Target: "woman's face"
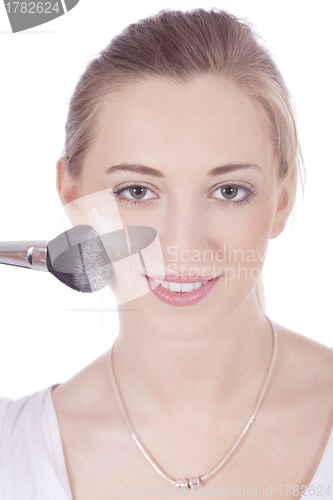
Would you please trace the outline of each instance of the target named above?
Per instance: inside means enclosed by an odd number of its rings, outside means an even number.
[[[169,276],[172,281],[180,282],[182,277],[190,277],[192,282],[215,279],[190,293],[165,291],[145,277],[147,270],[139,266],[131,269],[130,279],[125,280],[128,289],[152,283],[155,289],[125,303],[146,325],[156,329],[165,337],[172,335],[172,325],[194,335],[216,324],[241,306],[254,292],[254,287],[262,268],[269,239],[278,235],[282,230],[288,215],[279,195],[277,168],[266,124],[258,108],[249,97],[221,77],[206,75],[197,78],[188,84],[178,85],[162,78],[144,81],[127,91],[123,99],[105,101],[99,116],[97,134],[84,162],[80,182],[76,187],[78,197],[101,192],[104,200],[99,211],[102,220],[109,221],[109,230],[119,228],[119,219],[124,226],[149,226],[156,229],[161,247],[163,262],[159,261],[150,273],[157,277]],[[110,212],[107,213],[108,202],[105,197],[110,201]],[[121,272],[116,278],[122,279]],[[124,259],[124,278],[126,264]]]

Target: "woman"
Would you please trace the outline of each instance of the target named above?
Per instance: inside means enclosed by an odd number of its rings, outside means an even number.
[[[3,401],[3,490],[6,498],[102,499],[152,495],[300,497],[311,484],[308,496],[329,496],[333,480],[332,392],[333,388],[332,350],[272,322],[265,316],[258,288],[268,242],[280,234],[293,207],[301,156],[288,92],[276,65],[246,23],[222,11],[197,9],[189,12],[165,11],[128,27],[87,67],[72,96],[66,130],[65,154],[57,163],[57,188],[64,207],[77,203],[78,211],[72,215],[72,224],[88,223],[115,229],[121,218],[122,226],[150,226],[157,231],[164,261],[152,260],[150,269],[123,265],[124,275],[115,273],[111,286],[127,282],[118,298],[120,329],[114,347],[71,379],[16,402]],[[129,431],[135,432],[151,459],[151,464],[134,442]],[[87,213],[79,200],[95,199],[96,203]]]

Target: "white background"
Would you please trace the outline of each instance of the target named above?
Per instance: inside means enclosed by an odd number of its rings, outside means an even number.
[[[4,5],[0,3],[0,51],[1,55],[0,104],[1,171],[0,182],[0,241],[33,239],[50,240],[67,228],[55,185],[55,165],[62,152],[68,101],[75,84],[86,65],[114,36],[130,23],[165,8],[185,9],[218,7],[251,21],[270,47],[292,93],[296,104],[300,136],[307,174],[304,203],[300,195],[295,213],[284,233],[271,243],[264,271],[267,307],[267,313],[272,320],[328,346],[333,346],[332,307],[332,188],[333,184],[332,147],[332,21],[333,3],[329,0],[319,0],[315,4],[301,0],[244,0],[188,1],[152,0],[132,3],[95,0],[80,0],[79,4],[67,14],[53,21],[22,33],[12,34]],[[102,307],[116,307],[116,302],[106,304],[104,295],[96,294],[83,295],[66,287],[50,274],[0,265],[0,395],[15,398],[37,391],[49,385],[65,381],[110,347],[118,331],[117,312],[100,313]]]

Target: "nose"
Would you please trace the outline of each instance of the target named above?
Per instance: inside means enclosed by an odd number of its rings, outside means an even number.
[[[183,198],[172,204],[166,212],[163,221],[163,226],[158,230],[162,247],[163,253],[166,259],[166,264],[177,261],[179,263],[198,262],[198,256],[212,245],[212,231],[210,227],[209,218],[207,221],[207,213],[199,203]]]

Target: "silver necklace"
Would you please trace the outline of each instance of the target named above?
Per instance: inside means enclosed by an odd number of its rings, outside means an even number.
[[[230,450],[218,465],[209,473],[201,476],[176,480],[167,475],[156,462],[146,449],[133,428],[129,418],[125,407],[115,378],[113,366],[113,351],[114,343],[111,349],[111,354],[109,357],[109,368],[111,379],[120,408],[125,422],[132,437],[139,448],[150,463],[161,476],[176,487],[181,488],[198,489],[201,483],[209,478],[218,471],[234,451],[244,436],[250,426],[253,422],[261,404],[266,391],[275,362],[277,347],[277,335],[275,327],[268,317],[266,317],[270,324],[273,335],[273,347],[270,365],[266,378],[253,413],[248,420],[244,429]]]

